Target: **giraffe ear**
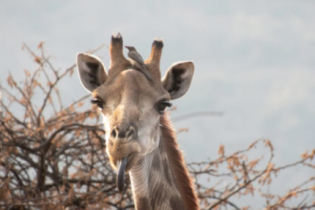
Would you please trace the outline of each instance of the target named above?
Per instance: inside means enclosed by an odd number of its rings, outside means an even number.
[[[186,61],[184,62],[178,62],[172,65],[167,71],[163,79],[162,80],[162,84],[164,88],[168,91],[171,97],[171,99],[176,99],[184,95],[188,90],[190,86],[193,77],[194,71],[194,63],[191,61]]]
[[[100,59],[93,55],[91,55],[84,53],[81,53],[77,54],[77,65],[80,79],[83,86],[90,92],[91,92],[98,87],[103,84],[106,80],[107,76],[104,65],[103,64],[100,60]]]

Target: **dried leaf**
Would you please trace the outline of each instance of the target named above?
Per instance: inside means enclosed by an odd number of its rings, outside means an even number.
[[[265,146],[268,146],[271,150],[272,152],[274,149],[272,143],[271,144],[270,140],[264,140],[265,144]]]
[[[269,172],[273,169],[275,165],[272,163],[268,163],[268,167],[267,172]]]
[[[190,131],[189,130],[189,128],[180,128],[177,133],[186,132]]]
[[[25,69],[23,69],[26,77],[30,77],[31,75],[30,71],[29,71]]]
[[[73,67],[70,71],[70,78],[74,72],[74,71]]]
[[[39,49],[43,47],[44,42],[40,42],[38,46],[36,47]]]
[[[36,79],[34,77],[32,85],[33,87],[33,89],[40,85]]]
[[[9,75],[6,80],[8,84],[12,89],[14,85],[15,88],[17,85],[18,84],[14,81],[12,76],[10,75]]]
[[[304,159],[308,158],[308,151],[306,150],[305,152],[301,154],[301,157]]]
[[[252,161],[247,164],[247,168],[248,167],[252,168],[256,166],[256,165],[259,161],[261,159],[256,159]]]
[[[77,105],[77,107],[80,107],[84,105],[84,103],[83,102],[79,102]]]
[[[315,155],[315,149],[313,149],[311,155],[310,153],[310,158],[312,161]]]
[[[27,104],[27,100],[23,97],[20,101],[20,102],[22,105],[26,105]]]
[[[72,113],[73,111],[74,113],[75,109],[73,105],[72,103],[69,107],[69,109]]]
[[[233,156],[232,159],[233,157],[233,164],[237,166],[240,166],[241,164],[237,156]]]
[[[248,148],[248,150],[252,148],[252,147],[256,147],[256,143],[259,141],[257,140],[255,141],[251,144],[250,145]]]
[[[223,157],[225,156],[225,147],[222,143],[219,147],[218,154]]]
[[[41,64],[41,58],[37,56],[36,56],[34,60],[36,63]]]

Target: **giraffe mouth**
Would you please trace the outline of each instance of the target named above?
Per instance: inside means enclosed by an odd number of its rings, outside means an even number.
[[[117,166],[118,170],[117,177],[117,186],[119,191],[122,192],[124,190],[125,178],[125,174],[126,168],[128,161],[127,162],[128,157],[126,157],[120,160],[117,160]]]

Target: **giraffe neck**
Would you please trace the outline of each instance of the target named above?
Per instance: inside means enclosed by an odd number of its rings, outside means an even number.
[[[139,159],[137,163],[130,171],[131,184],[133,193],[136,210],[186,210],[199,210],[198,199],[193,188],[193,183],[190,177],[182,154],[178,147],[175,135],[169,120],[166,115],[161,117],[160,124],[160,131],[161,135],[159,145],[154,151]]]
[[[166,153],[163,147],[162,143],[164,142],[160,141],[160,145],[152,152],[144,157],[140,158],[137,164],[131,169],[130,173],[131,183],[135,204],[137,210],[165,210],[169,209],[176,210],[181,210],[185,209],[180,193],[175,182],[174,177],[170,168],[169,161]]]

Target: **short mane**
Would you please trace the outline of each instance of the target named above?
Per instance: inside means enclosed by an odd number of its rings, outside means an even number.
[[[193,181],[188,172],[183,155],[179,148],[176,138],[176,134],[173,128],[170,120],[166,112],[160,119],[160,127],[162,135],[162,140],[166,150],[167,156],[168,154],[171,169],[176,179],[177,184],[186,209],[187,210],[200,210],[198,199],[193,186]]]

